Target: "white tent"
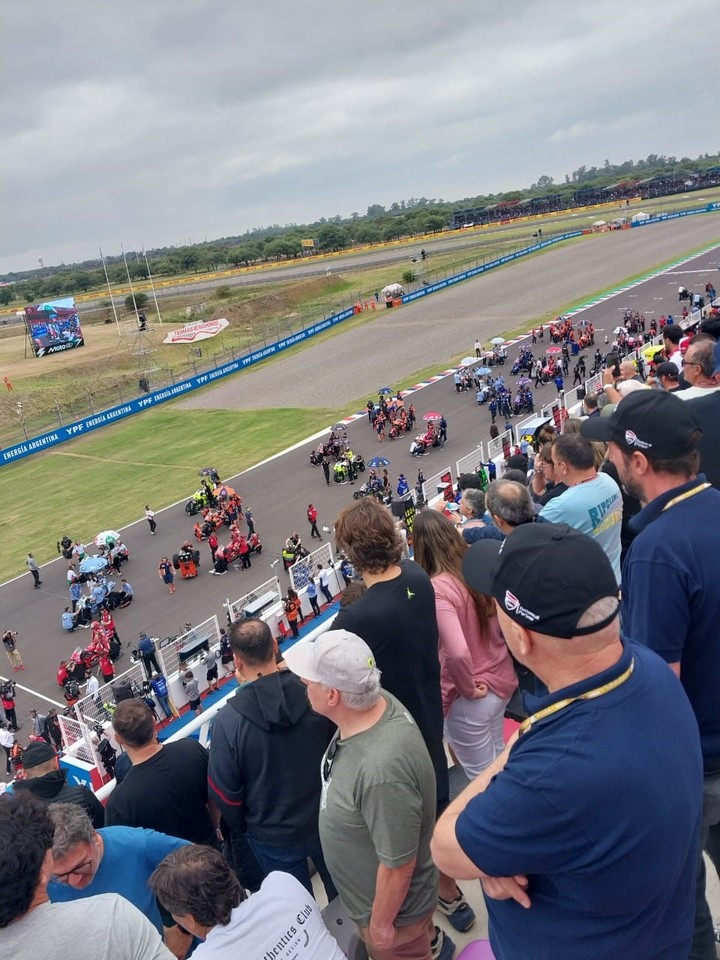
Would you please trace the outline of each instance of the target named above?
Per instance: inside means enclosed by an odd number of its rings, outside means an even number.
[[[381,293],[382,296],[385,296],[389,294],[394,297],[402,296],[404,292],[403,287],[398,283],[392,283],[382,288]]]
[[[607,225],[607,222],[603,220],[598,220],[594,222],[593,222],[592,226],[594,227],[598,227],[602,226]]]
[[[645,212],[640,211],[632,216],[632,222],[643,222],[648,220],[651,218],[649,214]]]

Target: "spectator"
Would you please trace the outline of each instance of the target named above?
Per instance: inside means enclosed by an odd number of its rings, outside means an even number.
[[[103,827],[105,820],[105,810],[93,792],[85,785],[70,785],[67,781],[67,771],[60,768],[57,753],[50,744],[41,741],[30,743],[23,752],[23,762],[24,778],[14,785],[14,791],[26,791],[46,803],[77,804],[87,815],[96,829]]]
[[[143,827],[199,844],[217,845],[216,829],[220,818],[215,807],[209,803],[207,782],[208,752],[197,740],[190,737],[166,744],[158,742],[152,715],[141,699],[124,700],[117,705],[112,722],[116,740],[126,751],[132,763],[131,769],[109,797],[106,808],[107,826]]]
[[[716,533],[720,519],[720,494],[698,473],[700,428],[692,406],[662,392],[624,399],[612,416],[593,425],[592,436],[609,440],[609,454],[625,487],[637,495],[644,507],[631,523],[637,532],[623,565],[623,627],[627,635],[657,651],[679,677],[694,710],[700,732],[705,773],[704,796],[703,846],[710,844],[716,870],[720,870],[720,702],[720,646],[717,627],[720,617],[720,578],[716,561]],[[691,957],[713,956],[713,929],[705,894],[705,866],[701,855],[698,864],[695,935]],[[667,714],[663,713],[663,725],[668,724]]]
[[[10,776],[12,772],[12,766],[11,762],[12,750],[15,743],[15,737],[6,722],[0,722],[0,746],[2,746],[6,755],[6,776]]]
[[[203,712],[199,684],[192,670],[186,670],[183,676],[182,685],[188,698],[189,708],[198,715]]]
[[[438,651],[438,629],[433,588],[428,575],[414,561],[400,561],[401,547],[390,512],[371,498],[365,498],[344,509],[337,518],[335,526],[336,543],[362,577],[367,589],[352,605],[341,608],[332,626],[362,637],[371,649],[383,676],[384,689],[399,699],[411,713],[426,744],[435,770],[438,812],[445,808],[449,799],[448,769],[443,742],[443,718]],[[438,905],[457,929],[468,930],[476,917],[452,878],[441,876]]]
[[[17,732],[19,728],[17,721],[16,707],[15,702],[15,683],[11,681],[0,682],[0,699],[6,720],[13,732]]]
[[[304,680],[312,709],[337,725],[338,731],[322,760],[323,802],[320,812],[320,830],[329,868],[348,914],[356,923],[372,957],[382,960],[406,957],[453,957],[455,945],[433,926],[433,911],[437,901],[438,878],[430,857],[429,844],[435,818],[435,786],[432,766],[418,729],[403,704],[380,687],[380,675],[371,648],[359,637],[343,629],[323,633],[315,642],[301,642],[286,652],[287,667]],[[343,612],[351,612],[363,602],[362,598]]]
[[[163,945],[157,933],[137,909],[121,897],[114,894],[92,897],[83,902],[56,904],[49,902],[47,889],[52,867],[53,824],[43,804],[26,793],[3,799],[0,808],[0,887],[4,892],[0,905],[0,925],[4,955],[15,960],[35,960],[39,957],[71,957],[75,960],[96,960],[100,957],[112,957],[116,960],[172,960],[172,955]]]
[[[116,826],[94,830],[88,816],[75,804],[53,804],[48,809],[55,829],[52,843],[53,875],[48,887],[48,894],[53,904],[89,899],[98,894],[118,893],[136,907],[163,936],[167,947],[177,956],[186,954],[191,939],[179,928],[169,913],[159,906],[148,884],[149,876],[165,856],[187,842],[155,831]],[[92,906],[86,903],[86,913],[90,913]]]
[[[145,632],[141,632],[139,636],[138,651],[148,677],[152,676],[153,670],[159,674],[161,671],[157,659],[155,648],[153,641]]]
[[[37,738],[38,737],[44,738],[44,732],[45,728],[46,716],[38,713],[35,708],[31,708],[30,714],[32,729],[32,735]]]
[[[701,468],[703,472],[716,489],[720,489],[720,392],[712,391],[708,395],[689,401],[702,429],[700,444]],[[720,376],[720,344],[715,347],[715,360],[714,375],[716,379]]]
[[[263,883],[260,889],[249,899],[221,854],[207,847],[187,846],[167,856],[151,875],[150,884],[160,902],[190,933],[206,942],[195,948],[192,956],[198,960],[236,960],[241,956],[252,958],[268,957],[268,944],[278,944],[278,949],[288,948],[296,960],[346,960],[324,923],[322,916],[314,900],[297,880],[287,873],[273,872]]]
[[[583,401],[583,406],[586,417],[590,418],[599,416],[600,412],[598,404],[598,394],[594,392],[587,393]]]
[[[318,563],[317,567],[318,573],[318,578],[321,590],[328,604],[333,604],[333,596],[330,589],[330,575],[332,571],[330,567],[325,568],[322,563]]]
[[[468,588],[462,580],[462,560],[469,547],[457,535],[450,520],[435,511],[424,510],[416,516],[413,529],[415,559],[431,578],[434,590],[439,633],[439,645],[445,736],[469,779],[475,778],[504,748],[503,725],[505,707],[517,685],[517,678],[496,618],[492,600]]]
[[[687,400],[705,397],[714,392],[720,391],[720,385],[715,378],[715,340],[708,334],[699,334],[691,339],[683,360],[683,373],[690,386],[686,389],[678,392],[678,397],[683,400]]]
[[[663,339],[663,345],[666,355],[668,361],[674,363],[679,371],[683,366],[682,362],[683,358],[679,345],[685,334],[679,325],[671,324],[664,327],[662,331]]]
[[[655,377],[661,388],[667,392],[682,392],[679,381],[679,372],[678,368],[675,364],[665,361],[657,365],[655,372]]]
[[[150,680],[150,685],[152,692],[162,709],[166,720],[175,714],[169,700],[169,692],[166,679],[162,674],[152,674]]]
[[[234,859],[252,869],[253,861],[245,851],[246,838],[265,877],[275,869],[290,873],[312,892],[307,860],[310,856],[322,878],[330,901],[336,893],[325,864],[317,827],[321,785],[316,772],[333,731],[331,725],[311,712],[303,686],[289,671],[279,671],[276,661],[277,645],[265,621],[248,619],[230,626],[229,632],[237,675],[244,683],[215,720],[209,767],[209,791],[230,831]]]
[[[488,542],[474,546],[463,564],[467,581],[478,591],[492,595],[510,652],[544,682],[548,693],[532,702],[533,714],[525,720],[500,757],[451,804],[436,828],[431,850],[438,867],[481,880],[488,910],[491,945],[497,957],[546,957],[555,960],[651,960],[687,957],[692,933],[693,895],[700,823],[702,771],[697,729],[686,699],[671,674],[653,653],[620,638],[617,585],[611,564],[597,541],[565,525],[536,524],[520,528],[502,547]]]
[[[2,634],[2,642],[8,660],[13,668],[14,673],[24,669],[23,661],[17,648],[17,631],[7,630]]]
[[[565,492],[568,488],[564,482],[556,480],[555,470],[552,458],[552,443],[546,443],[540,449],[535,459],[535,469],[531,482],[531,494],[534,501],[542,507],[551,500]]]
[[[208,684],[208,694],[215,692],[219,689],[218,661],[220,657],[220,651],[217,649],[212,649],[203,654],[201,661],[206,670],[206,680]]]
[[[58,752],[62,752],[62,734],[57,716],[57,710],[53,707],[48,710],[48,713],[44,727],[43,734],[44,739],[49,743],[54,744],[55,748]]]
[[[319,617],[321,613],[319,606],[317,597],[318,593],[317,587],[315,580],[311,574],[308,575],[307,594],[308,600],[310,604],[315,618]]]
[[[500,538],[489,529],[485,536],[477,539],[501,539],[506,537],[521,525],[534,522],[535,516],[529,490],[525,485],[515,481],[502,479],[491,481],[486,494],[486,504],[487,510],[494,525],[500,533]]]
[[[621,551],[622,497],[617,483],[609,476],[596,470],[594,448],[586,436],[578,434],[563,434],[554,441],[552,448],[552,454],[555,476],[560,478],[569,486],[565,492],[545,505],[539,514],[540,520],[552,523],[566,523],[597,540],[608,555],[619,585],[621,576],[620,559]],[[594,424],[604,421],[603,417],[594,419]]]

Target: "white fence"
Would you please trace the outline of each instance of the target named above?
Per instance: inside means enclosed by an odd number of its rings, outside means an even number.
[[[430,502],[445,490],[448,484],[452,485],[452,469],[451,465],[447,465],[441,471],[424,481],[423,485],[423,495],[426,503]]]
[[[78,700],[74,707],[77,720],[82,724],[92,726],[103,723],[111,718],[116,705],[113,687],[118,683],[127,683],[137,690],[141,688],[146,679],[143,665],[139,662],[134,664],[121,674],[117,675],[110,683],[100,686],[97,693],[85,696]]]
[[[494,462],[501,456],[506,458],[512,454],[513,438],[513,432],[508,430],[498,435],[498,437],[489,441],[487,445],[487,452],[488,460]]]
[[[482,442],[475,450],[461,458],[456,463],[456,469],[458,477],[462,473],[477,473],[481,465],[485,462],[484,457],[484,448]]]
[[[280,603],[283,591],[276,576],[234,601],[227,600],[224,605],[227,610],[229,623],[235,622],[246,617],[258,616],[267,608]]]
[[[217,615],[212,617],[177,637],[168,637],[154,641],[161,665],[163,673],[167,679],[181,672],[188,664],[197,659],[206,651],[219,647],[220,641],[219,625]]]
[[[71,756],[92,766],[96,766],[100,772],[104,771],[104,767],[93,742],[95,724],[89,725],[71,717],[59,713],[58,720],[61,732],[64,751]]]
[[[334,563],[334,556],[332,543],[324,543],[305,558],[295,562],[288,570],[292,587],[298,594],[308,585],[310,576],[316,576],[318,564],[332,567]]]

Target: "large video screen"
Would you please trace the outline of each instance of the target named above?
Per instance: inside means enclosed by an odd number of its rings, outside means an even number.
[[[28,334],[35,356],[40,357],[70,349],[83,346],[84,340],[74,299],[70,297],[25,307],[25,318]]]

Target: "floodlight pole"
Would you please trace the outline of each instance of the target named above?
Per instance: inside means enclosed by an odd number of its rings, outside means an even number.
[[[109,278],[104,257],[101,248],[99,247],[100,254],[107,286],[117,330],[120,333],[119,321],[112,291],[109,281]]]
[[[139,313],[134,292],[134,290],[130,276],[127,260],[122,244],[121,249],[126,271],[126,273],[130,289],[137,322],[139,328],[140,324]]]
[[[163,323],[158,302],[155,288],[151,271],[149,265],[147,255],[143,245],[143,257],[144,257],[150,282],[157,315],[160,325]]]

